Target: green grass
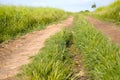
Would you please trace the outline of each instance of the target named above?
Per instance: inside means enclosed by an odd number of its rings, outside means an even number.
[[[96,9],[91,15],[101,19],[107,21],[113,22],[117,24],[120,24],[120,0],[116,0],[116,1],[112,3],[108,6],[101,7]]]
[[[22,35],[31,31],[35,30],[39,30],[45,28],[45,26],[49,24],[60,20],[67,17],[67,13],[62,10],[57,9],[53,8],[45,8],[39,7],[41,8],[26,7],[18,6],[20,7],[14,6],[0,6],[0,43],[4,42],[5,41],[16,37],[20,35]]]
[[[105,36],[100,32],[98,31],[90,24],[80,15],[76,15],[74,20],[73,27],[70,29],[66,29],[63,31],[57,34],[51,38],[47,40],[45,46],[38,55],[36,55],[33,59],[32,63],[28,64],[29,65],[24,66],[23,71],[24,71],[22,75],[23,79],[29,78],[27,79],[30,80],[77,80],[75,74],[73,70],[74,62],[70,55],[73,53],[70,53],[68,48],[72,45],[73,46],[78,50],[77,53],[83,57],[81,59],[84,67],[87,72],[86,76],[91,80],[119,80],[120,78],[120,47],[114,44]]]

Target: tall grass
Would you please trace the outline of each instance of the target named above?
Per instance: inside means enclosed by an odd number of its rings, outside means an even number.
[[[66,17],[67,16],[66,12],[65,12],[62,10],[57,9],[53,8],[40,8],[26,7],[18,6],[20,7],[12,6],[0,6],[0,43],[4,41],[8,40],[17,36],[31,31],[37,29],[42,29],[46,27],[44,26],[53,22],[55,22]]]
[[[118,24],[120,24],[120,0],[114,0],[116,1],[112,3],[108,6],[101,7],[95,10],[95,11],[92,15],[104,20],[105,20],[117,23]]]

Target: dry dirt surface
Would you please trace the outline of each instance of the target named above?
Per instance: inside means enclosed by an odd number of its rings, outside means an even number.
[[[92,17],[88,16],[84,17],[92,24],[93,24],[93,26],[107,36],[110,40],[119,45],[120,43],[120,26],[118,26],[112,23],[101,21]]]
[[[12,77],[16,75],[16,74],[20,72],[20,68],[21,66],[30,62],[30,56],[33,56],[38,53],[41,48],[44,47],[44,43],[46,39],[53,35],[61,30],[62,27],[67,27],[71,26],[73,21],[73,17],[71,15],[69,18],[57,24],[54,24],[50,26],[48,26],[45,30],[37,31],[30,33],[26,34],[26,35],[21,37],[18,39],[9,41],[8,43],[2,44],[1,43],[0,50],[0,80],[9,80],[11,76]]]

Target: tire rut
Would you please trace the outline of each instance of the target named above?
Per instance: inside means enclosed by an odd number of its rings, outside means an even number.
[[[88,16],[85,16],[86,19],[97,29],[107,36],[110,40],[119,45],[120,45],[120,26],[118,26],[112,23],[101,21],[92,17]]]

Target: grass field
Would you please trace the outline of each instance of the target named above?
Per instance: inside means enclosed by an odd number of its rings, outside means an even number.
[[[23,78],[27,77],[28,79],[35,80],[77,80],[76,77],[76,75],[73,70],[74,62],[72,58],[71,57],[72,53],[69,53],[69,46],[74,46],[74,48],[78,49],[78,54],[82,56],[83,65],[85,68],[87,72],[86,75],[90,80],[119,80],[120,78],[120,71],[119,73],[120,67],[120,47],[114,44],[107,38],[102,34],[94,28],[93,28],[91,24],[90,24],[80,15],[76,15],[75,18],[73,26],[71,29],[67,29],[57,34],[48,40],[47,39],[46,44],[45,46],[39,54],[34,57],[33,58],[33,62],[28,65],[24,66],[23,73],[24,77]],[[72,51],[75,52],[77,51]]]
[[[39,30],[45,28],[45,26],[51,23],[56,22],[67,17],[67,13],[62,10],[57,9],[53,8],[40,8],[26,7],[18,6],[20,7],[12,6],[0,6],[0,43],[1,43],[7,40],[12,39],[20,35],[22,35],[31,31],[35,30]]]
[[[108,6],[101,7],[96,9],[91,15],[101,19],[104,20],[116,23],[116,24],[120,24],[120,0],[116,0],[116,1],[112,3]]]

